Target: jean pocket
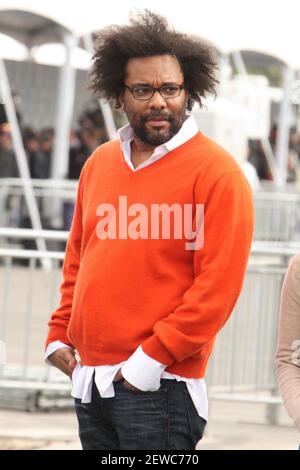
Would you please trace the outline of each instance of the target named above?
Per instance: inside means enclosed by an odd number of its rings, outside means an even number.
[[[190,426],[191,437],[195,447],[196,447],[197,443],[202,439],[204,432],[206,424],[206,420],[200,416],[194,404],[189,392],[187,388],[183,389],[186,404],[186,408]]]
[[[120,385],[121,389],[133,394],[138,395],[146,395],[144,396],[151,395],[156,395],[165,394],[167,390],[166,387],[162,386],[157,390],[153,391],[149,391],[135,390],[130,389],[129,387],[125,385],[124,380],[122,380],[118,382],[115,382]]]

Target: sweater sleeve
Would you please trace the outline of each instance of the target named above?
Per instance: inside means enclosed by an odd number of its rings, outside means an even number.
[[[67,330],[71,315],[72,308],[73,294],[80,262],[80,255],[82,239],[82,200],[84,176],[86,163],[82,170],[79,180],[73,217],[69,235],[67,242],[65,255],[62,272],[63,276],[63,280],[60,289],[61,296],[59,306],[52,314],[48,324],[49,328],[45,348],[52,342],[59,341],[74,349],[67,335]]]
[[[201,351],[209,342],[213,341],[217,333],[227,320],[233,309],[241,290],[252,240],[254,223],[252,193],[242,173],[238,170],[225,173],[216,181],[210,190],[207,198],[203,199],[200,184],[195,186],[195,202],[201,204],[205,199],[204,216],[204,241],[203,248],[194,251],[194,282],[183,295],[182,302],[176,309],[154,325],[153,335],[142,343],[142,350],[151,357],[164,364],[170,365],[175,361],[179,362]]]
[[[282,398],[289,415],[293,420],[300,432],[300,254],[297,254],[291,261],[284,280],[281,297],[279,324],[279,330],[276,355],[276,373],[279,387]]]

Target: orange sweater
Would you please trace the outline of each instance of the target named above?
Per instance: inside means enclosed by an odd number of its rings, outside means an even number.
[[[186,377],[195,378],[203,377],[216,335],[231,313],[241,290],[253,233],[253,208],[251,191],[239,167],[227,152],[201,133],[198,134],[154,163],[135,172],[128,167],[122,155],[119,141],[113,141],[100,146],[86,162],[80,177],[74,216],[68,241],[63,269],[60,307],[52,314],[46,344],[58,340],[75,348],[79,353],[82,365],[94,366],[116,364],[128,359],[140,344],[146,354],[167,366],[166,371]],[[144,204],[150,215],[152,204],[193,204],[205,204],[203,248],[192,251],[186,249],[186,239],[171,235],[170,239],[150,237],[125,237],[124,228],[106,239],[99,237],[99,224],[102,220],[98,205],[110,203],[118,212],[120,208],[120,196],[126,196],[128,208],[137,203]],[[127,224],[134,219],[129,214]]]

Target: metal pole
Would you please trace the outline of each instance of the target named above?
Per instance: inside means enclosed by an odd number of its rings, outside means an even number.
[[[291,85],[293,78],[294,74],[292,70],[286,68],[284,73],[283,82],[283,97],[280,108],[280,113],[278,127],[278,132],[276,150],[276,156],[278,164],[279,173],[277,182],[279,187],[283,188],[285,186],[287,177],[287,166],[289,150],[289,135],[291,120],[291,104],[290,95]]]
[[[66,34],[64,38],[64,43],[66,51],[66,60],[61,70],[56,121],[55,130],[55,138],[52,158],[51,173],[51,178],[64,179],[67,175],[69,156],[69,137],[71,126],[75,92],[76,69],[72,67],[72,52],[78,42],[77,38],[70,34]]]
[[[63,39],[66,53],[66,57],[65,62],[61,69],[60,74],[57,107],[57,113],[56,118],[54,143],[52,155],[51,170],[51,179],[66,179],[68,173],[69,153],[70,132],[72,120],[75,94],[76,69],[72,67],[72,52],[78,42],[77,38],[70,34],[66,34]],[[46,201],[45,207],[51,221],[52,227],[60,228],[61,224],[62,210],[62,203],[59,197],[50,201]]]
[[[117,135],[117,131],[114,120],[111,108],[110,103],[102,99],[99,99],[98,102],[103,115],[104,122],[105,124],[109,139],[111,140],[115,139]],[[85,48],[92,56],[93,53],[93,41],[92,36],[91,34],[84,36],[83,40]]]
[[[17,118],[9,82],[4,60],[0,57],[0,88],[8,120],[11,126],[12,138],[13,145],[20,177],[24,192],[25,199],[28,209],[33,229],[42,230],[42,226],[38,206],[35,197],[30,176],[27,159]],[[47,246],[45,240],[41,238],[37,238],[36,241],[38,249],[42,251],[47,251]],[[49,266],[48,260],[44,260],[44,266]]]
[[[233,60],[238,73],[241,75],[247,76],[248,75],[246,66],[245,65],[244,61],[241,54],[239,50],[236,50],[232,52],[232,54]]]

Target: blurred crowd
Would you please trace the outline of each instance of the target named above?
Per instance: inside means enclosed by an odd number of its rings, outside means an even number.
[[[98,108],[83,113],[79,119],[77,127],[70,132],[70,142],[69,165],[65,179],[77,180],[84,162],[98,145],[108,140],[108,136],[105,127],[102,114]],[[46,128],[39,131],[21,125],[24,146],[28,160],[28,165],[31,177],[45,179],[51,177],[51,158],[54,142],[54,129]],[[10,125],[6,122],[0,108],[0,178],[7,177],[18,177],[18,171],[13,149]],[[257,140],[248,140],[248,161],[256,170],[259,180],[272,180],[273,178],[261,141]],[[300,182],[300,134],[294,127],[290,132],[287,182]],[[269,140],[274,154],[276,154],[277,126],[273,124],[269,136]],[[19,116],[20,124],[22,118]]]
[[[108,140],[103,120],[102,114],[100,110],[91,110],[83,113],[79,120],[77,128],[71,130],[70,135],[69,167],[65,179],[78,179],[82,167],[85,161],[98,145]],[[43,129],[38,132],[31,128],[21,126],[24,147],[26,152],[30,174],[32,178],[45,179],[51,177],[51,158],[54,142],[54,129],[50,128]],[[10,124],[0,121],[0,178],[7,177],[18,177],[19,175],[13,148]]]
[[[78,121],[77,127],[71,130],[69,144],[69,163],[65,178],[71,180],[77,180],[85,162],[97,146],[108,140],[108,136],[106,131],[102,114],[99,107],[83,112]],[[24,147],[26,153],[31,177],[37,179],[46,179],[51,178],[51,159],[54,143],[54,129],[47,128],[37,131],[29,127],[22,126],[22,116],[18,114],[18,118],[22,134]],[[253,189],[259,189],[261,180],[272,181],[273,177],[261,142],[257,140],[249,140],[248,147],[248,161],[244,162],[243,169]],[[11,129],[4,112],[0,104],[0,178],[18,177],[19,175],[13,148]],[[7,214],[7,219],[4,223],[8,226],[23,227],[32,227],[23,197],[16,202],[16,198],[8,196],[5,202],[5,210]],[[300,182],[300,133],[291,128],[290,136],[287,175],[287,182],[291,183]],[[48,219],[44,217],[43,200],[38,202],[44,228],[60,228],[66,230],[70,228],[74,207],[74,203],[70,201],[63,201],[62,208],[61,223],[59,227],[52,227]],[[271,129],[269,139],[273,151],[276,155],[277,129],[275,124]]]
[[[295,127],[290,130],[289,145],[289,150],[287,164],[287,183],[300,183],[300,132],[297,131]],[[266,180],[271,181],[274,179],[269,166],[264,149],[260,140],[249,140],[248,153],[248,160],[255,168],[260,181]],[[277,133],[277,126],[276,124],[271,127],[269,137],[269,141],[274,155],[276,155]]]
[[[65,178],[69,180],[77,180],[84,164],[96,147],[108,140],[102,114],[99,108],[83,112],[78,121],[78,125],[70,131],[69,150],[69,162]],[[51,178],[51,160],[55,137],[53,128],[46,128],[36,131],[29,127],[22,126],[22,115],[17,115],[22,135],[23,143],[27,158],[28,166],[31,178],[38,179],[46,179]],[[4,111],[0,109],[0,178],[11,178],[20,177],[13,147],[11,128],[6,118]],[[5,225],[16,227],[32,227],[24,199],[8,194],[3,205],[6,215]],[[57,228],[68,230],[72,219],[74,203],[70,201],[65,201],[62,206],[61,225]],[[51,222],[45,215],[44,204],[43,200],[38,198],[37,201],[39,206],[43,227],[51,230]]]

